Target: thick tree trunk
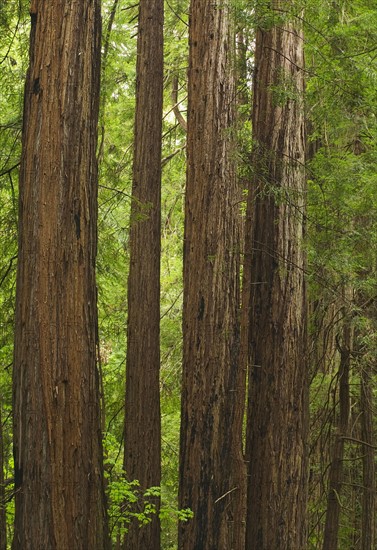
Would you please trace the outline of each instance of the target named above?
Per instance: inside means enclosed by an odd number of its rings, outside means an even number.
[[[183,369],[181,421],[179,506],[193,509],[194,519],[179,525],[179,550],[205,549],[210,550],[242,549],[244,545],[244,469],[241,440],[244,395],[241,370],[239,366],[239,270],[240,220],[238,206],[238,192],[233,159],[234,81],[231,46],[234,42],[229,29],[229,12],[224,4],[216,5],[206,0],[192,0],[190,18],[190,47],[187,151],[188,161],[185,213],[183,336]]]
[[[338,548],[339,521],[341,508],[340,498],[343,473],[344,437],[347,436],[348,430],[350,411],[350,404],[349,381],[352,338],[351,324],[349,320],[344,320],[343,337],[339,369],[339,419],[336,433],[334,435],[334,442],[331,454],[331,462],[329,470],[329,485],[324,533],[323,550],[333,550]]]
[[[305,198],[305,143],[303,97],[303,36],[293,25],[286,21],[281,26],[257,31],[256,39],[253,117],[253,137],[255,145],[253,160],[255,175],[249,195],[247,217],[253,228],[246,234],[245,257],[245,274],[251,273],[250,287],[245,280],[244,292],[250,293],[249,324],[250,357],[249,366],[249,393],[247,421],[246,457],[248,461],[248,504],[246,546],[248,550],[305,549],[306,545],[307,456],[306,441],[308,410],[306,348],[306,333],[307,311],[304,272],[305,263],[303,249]]]
[[[34,2],[31,7],[30,65],[26,80],[19,205],[19,237],[14,364],[14,445],[16,482],[14,549],[103,549],[108,547],[103,483],[102,450],[98,379],[96,364],[96,333],[97,329],[95,267],[96,250],[97,182],[96,150],[99,91],[101,22],[99,2],[95,0]]]
[[[139,480],[142,491],[151,486],[161,486],[161,439],[159,384],[160,356],[159,330],[160,318],[160,286],[161,162],[162,99],[163,85],[163,0],[141,0],[139,6],[139,17],[135,130],[135,140],[130,237],[130,267],[128,285],[128,313],[125,422],[125,445],[124,466],[128,480]],[[136,520],[132,521],[125,539],[125,548],[158,549],[160,545],[159,499],[155,500],[157,511],[150,523],[140,528]]]

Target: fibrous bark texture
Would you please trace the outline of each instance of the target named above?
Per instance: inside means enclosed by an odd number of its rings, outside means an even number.
[[[100,9],[98,0],[52,0],[45,2],[34,0],[31,6],[30,64],[25,90],[19,209],[19,237],[14,364],[14,432],[16,507],[13,549],[103,549],[108,547],[102,471],[102,446],[96,354],[97,326],[95,277],[97,197],[97,175],[96,156],[100,61]]]
[[[237,185],[234,166],[233,133],[235,91],[231,49],[233,43],[226,4],[216,5],[206,0],[192,0],[190,15],[190,43],[187,152],[188,159],[185,213],[183,331],[183,369],[181,419],[179,507],[190,507],[194,513],[193,520],[179,524],[179,550],[205,549],[210,550],[227,550],[244,548],[243,531],[244,464],[242,455],[241,434],[244,396],[241,372],[239,368],[239,254],[240,226]]]
[[[306,548],[305,514],[306,498],[306,443],[307,420],[306,307],[303,242],[305,200],[303,87],[303,36],[289,21],[281,21],[279,25],[257,30],[256,41],[253,110],[253,168],[255,176],[249,192],[245,252],[245,274],[251,274],[249,280],[244,282],[244,308],[249,294],[249,370],[246,456],[248,463],[247,527],[246,546],[247,550],[285,550],[289,548],[297,550]],[[278,7],[283,8],[287,2],[280,2]]]
[[[163,0],[141,0],[139,7],[135,131],[132,198],[130,234],[130,267],[128,285],[128,316],[125,421],[125,445],[124,466],[128,480],[138,480],[142,491],[151,486],[161,486],[161,442],[159,380],[160,358],[159,328],[160,318],[160,284],[161,164],[162,95],[163,91]],[[131,523],[125,538],[125,549],[158,549],[160,545],[159,499],[155,499],[157,510],[150,523],[140,528],[136,519]]]

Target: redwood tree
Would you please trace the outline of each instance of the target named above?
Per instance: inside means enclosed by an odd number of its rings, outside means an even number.
[[[245,273],[250,274],[249,284],[245,284],[249,321],[249,370],[246,457],[248,462],[247,521],[246,548],[258,550],[305,549],[306,461],[307,387],[306,343],[306,309],[303,242],[305,198],[304,147],[304,121],[303,98],[304,81],[303,37],[296,25],[280,15],[289,9],[290,2],[273,1],[270,5],[271,11],[265,21],[261,12],[256,37],[253,108],[253,164],[254,176],[248,198],[248,213],[249,227],[246,235],[245,258]]]
[[[44,2],[33,0],[31,6],[30,62],[25,89],[19,207],[19,235],[14,362],[14,405],[15,513],[14,549],[103,549],[108,547],[107,528],[104,498],[98,379],[96,364],[97,324],[95,270],[96,249],[97,185],[96,153],[100,63],[100,6],[98,0],[63,1],[55,0]]]
[[[241,443],[243,400],[242,372],[239,368],[239,262],[240,228],[238,192],[234,163],[234,104],[235,98],[233,58],[233,37],[230,28],[230,15],[226,2],[217,5],[207,0],[191,0],[189,36],[190,43],[188,84],[187,175],[185,207],[183,331],[183,370],[181,416],[179,506],[192,508],[194,519],[179,525],[179,549],[203,548],[208,549],[243,548],[243,525],[244,467]]]
[[[125,446],[124,463],[127,479],[139,481],[141,490],[153,486],[161,486],[161,427],[159,389],[160,345],[159,339],[160,305],[161,175],[161,144],[163,76],[163,0],[141,0],[139,4],[139,25],[138,29],[136,103],[132,199],[130,233],[130,267],[128,283],[128,315],[125,420]],[[136,519],[131,523],[125,539],[125,549],[150,548],[157,549],[160,545],[160,524],[158,514],[154,514],[150,523],[140,528]],[[160,502],[156,499],[157,513]]]

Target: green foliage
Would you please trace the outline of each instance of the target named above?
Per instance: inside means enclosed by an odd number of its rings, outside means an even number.
[[[375,115],[376,103],[375,33],[376,11],[369,1],[315,3],[308,0],[304,24],[306,32],[307,86],[306,100],[311,142],[313,149],[308,167],[308,250],[310,295],[314,313],[311,318],[312,343],[314,349],[312,371],[314,376],[311,388],[311,497],[309,503],[310,535],[310,548],[319,549],[322,543],[326,498],[327,475],[338,412],[338,384],[339,348],[342,344],[342,328],[345,316],[351,318],[355,336],[354,347],[364,351],[352,356],[350,381],[351,399],[350,433],[358,440],[360,370],[367,357],[366,349],[373,349],[374,319],[375,315],[369,304],[375,297],[377,242],[376,210],[377,202],[376,160],[377,128]],[[345,441],[345,449],[342,491],[339,498],[342,503],[339,536],[339,548],[350,548],[358,535],[362,500],[361,453],[357,442]]]
[[[281,70],[276,76],[276,84],[271,84],[269,88],[272,94],[273,105],[278,106],[283,106],[289,101],[301,101],[301,92],[297,88],[296,81],[285,71]]]
[[[193,517],[191,509],[178,509],[175,504],[163,501],[161,487],[150,487],[142,491],[137,480],[129,481],[119,466],[119,452],[114,452],[119,444],[109,431],[104,441],[106,459],[105,464],[105,472],[107,483],[108,504],[111,536],[114,542],[118,539],[122,539],[126,535],[129,523],[136,520],[141,528],[150,522],[154,514],[158,513],[164,524],[174,524],[178,521],[187,521]],[[161,497],[163,503],[160,505]]]
[[[309,222],[317,252],[315,260],[311,250],[311,257],[317,265],[315,269],[327,268],[338,280],[345,278],[356,285],[360,273],[368,269],[376,250],[375,214],[376,210],[376,179],[375,172],[377,127],[374,112],[376,105],[375,90],[377,71],[372,70],[376,37],[371,30],[371,22],[376,19],[376,12],[370,13],[370,2],[352,2],[334,11],[326,9],[324,3],[310,4],[306,17],[315,20],[315,25],[308,25],[307,58],[309,62],[308,72],[312,75],[307,82],[307,102],[312,131],[311,138],[318,150],[310,164],[309,205]]]
[[[99,239],[97,270],[100,339],[105,412],[105,442],[111,527],[114,541],[124,533],[127,521],[136,517],[141,524],[148,522],[154,510],[153,498],[161,495],[141,494],[137,482],[127,483],[123,473],[123,435],[127,309],[126,296],[129,256],[128,251],[131,197],[136,50],[136,26],[137,6],[117,5],[111,31],[108,35],[110,14],[115,2],[104,2],[104,42],[108,38],[107,54],[103,66],[100,136]],[[162,543],[164,548],[176,548],[176,524],[181,514],[177,509],[179,412],[182,334],[181,329],[182,285],[183,199],[185,179],[185,133],[177,123],[172,110],[172,77],[178,75],[179,83],[178,100],[181,113],[185,116],[187,55],[187,2],[173,0],[166,5],[165,62],[165,86],[163,132],[162,238],[161,279],[161,375],[162,441],[162,474],[161,501]],[[139,213],[141,221],[148,212],[148,206]]]
[[[2,425],[4,475],[8,541],[12,538],[14,513],[13,453],[12,440],[12,373],[15,285],[17,260],[18,166],[20,161],[23,96],[23,88],[27,65],[29,22],[26,2],[10,0],[0,6],[0,120],[0,401]]]

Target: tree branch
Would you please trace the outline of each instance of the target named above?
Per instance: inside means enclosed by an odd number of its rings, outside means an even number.
[[[7,174],[10,174],[12,171],[20,166],[20,162],[17,163],[9,168],[4,170],[1,172],[0,173],[0,177],[1,177]]]
[[[183,116],[179,109],[178,94],[178,78],[177,76],[173,76],[172,82],[172,86],[171,99],[173,103],[173,111],[177,120],[184,131],[187,132],[187,122]]]

